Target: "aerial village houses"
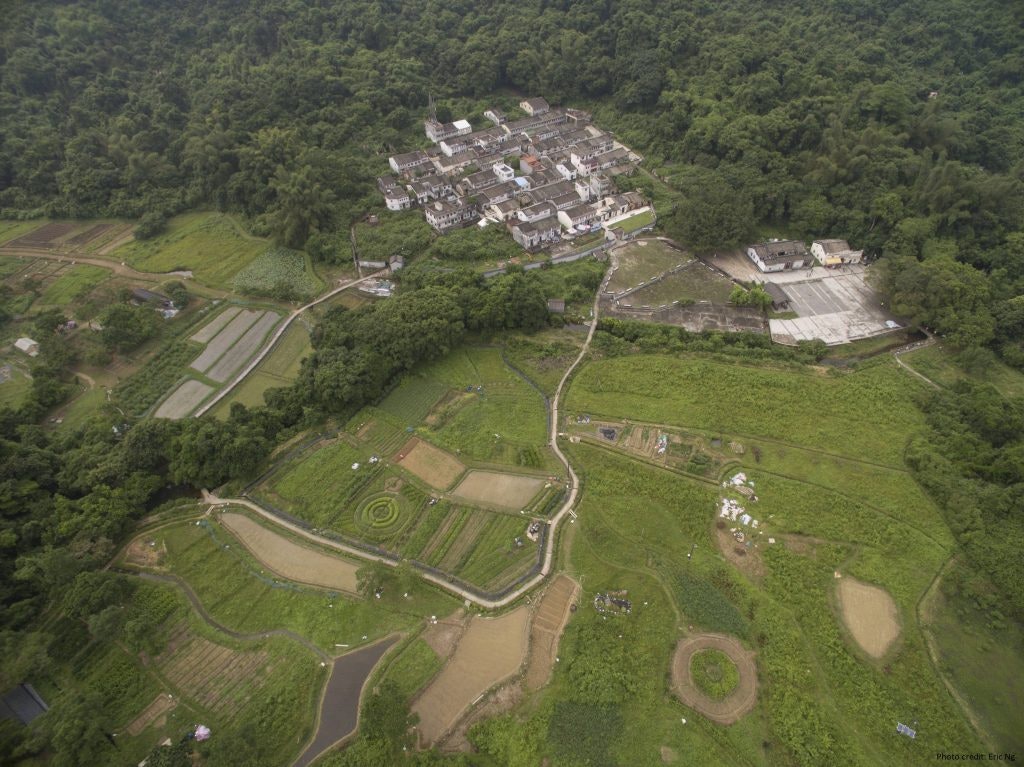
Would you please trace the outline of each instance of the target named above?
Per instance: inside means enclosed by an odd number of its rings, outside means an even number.
[[[811,252],[824,267],[832,268],[849,264],[863,263],[863,250],[856,251],[851,249],[847,241],[839,239],[825,239],[812,242]]]
[[[751,245],[747,249],[747,255],[758,267],[763,272],[774,272],[800,268],[813,265],[813,259],[803,242],[789,240],[785,241],[775,241]]]
[[[639,157],[591,123],[590,114],[574,109],[550,106],[542,97],[522,100],[520,107],[527,117],[511,120],[498,108],[487,109],[484,116],[494,125],[475,132],[468,121],[438,122],[431,103],[431,116],[424,124],[425,133],[436,146],[389,157],[389,166],[398,177],[382,176],[377,182],[389,211],[421,207],[428,224],[441,234],[484,218],[481,225],[491,222],[505,225],[514,241],[530,252],[592,230],[598,222],[625,224],[645,202],[640,194],[613,195],[612,176],[632,170]],[[620,226],[620,230],[632,233],[653,227],[653,216],[647,216],[652,223],[642,226]]]

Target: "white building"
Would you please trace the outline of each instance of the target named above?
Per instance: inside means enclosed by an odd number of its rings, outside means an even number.
[[[515,176],[515,172],[511,167],[504,163],[501,163],[494,165],[492,169],[495,175],[503,182],[511,181]]]
[[[523,100],[519,105],[522,110],[532,117],[535,117],[546,113],[550,111],[550,107],[548,103],[545,99],[539,97]]]
[[[856,251],[851,249],[847,241],[839,239],[827,239],[825,240],[817,240],[812,243],[811,252],[822,265],[828,267],[835,267],[848,264],[857,264],[863,262],[863,250]]]
[[[747,255],[758,267],[763,272],[774,272],[800,268],[813,265],[813,259],[802,241],[785,241],[777,240],[769,242],[750,245],[747,249]]]
[[[14,345],[19,350],[31,357],[36,357],[39,353],[39,343],[27,337],[21,337],[16,340]]]
[[[435,143],[451,138],[468,134],[472,132],[472,126],[468,121],[463,119],[450,123],[441,123],[435,120],[428,120],[424,122],[424,128],[426,136]]]

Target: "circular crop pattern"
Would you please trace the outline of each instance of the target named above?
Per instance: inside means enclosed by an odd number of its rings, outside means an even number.
[[[716,649],[705,649],[697,652],[691,657],[690,668],[691,678],[695,686],[706,695],[717,700],[722,700],[735,690],[739,682],[739,674],[735,663],[724,653]]]
[[[372,538],[379,539],[388,537],[398,532],[406,524],[408,515],[403,512],[402,499],[398,495],[387,492],[381,492],[367,498],[360,504],[355,513],[355,521],[358,528],[363,535]]]

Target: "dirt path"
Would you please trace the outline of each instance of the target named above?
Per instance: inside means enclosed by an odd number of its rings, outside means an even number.
[[[694,636],[680,640],[674,655],[671,669],[674,693],[682,702],[716,723],[729,725],[737,721],[755,706],[757,695],[757,675],[753,652],[745,650],[738,640],[726,635],[708,633]],[[697,651],[711,648],[723,652],[733,661],[739,674],[739,681],[735,691],[720,701],[706,695],[693,684],[690,671],[690,660]]]
[[[151,282],[162,282],[173,276],[185,276],[183,272],[152,273],[139,271],[123,263],[103,258],[82,255],[72,252],[60,254],[53,253],[47,250],[22,247],[2,247],[0,251],[0,256],[41,259],[60,262],[68,264],[87,264],[107,269],[120,276],[135,280]],[[223,296],[230,295],[225,291],[214,291]]]
[[[182,591],[197,613],[204,621],[217,630],[237,640],[244,641],[257,641],[276,636],[285,637],[301,644],[312,652],[323,661],[330,661],[334,659],[305,637],[286,629],[274,629],[253,634],[246,634],[232,630],[217,621],[208,613],[196,594],[186,582],[177,576],[168,574],[140,573],[124,571],[141,579],[173,585],[177,587]]]
[[[570,607],[577,600],[580,590],[580,585],[567,575],[561,574],[550,585],[539,602],[531,622],[530,653],[524,679],[525,688],[534,692],[547,684],[554,664],[561,635],[571,615]]]
[[[926,341],[911,344],[898,348],[892,352],[894,358],[898,365],[934,388],[941,389],[942,387],[913,368],[901,359],[901,355],[913,351],[933,345],[936,338],[926,331],[922,331],[928,336]]]

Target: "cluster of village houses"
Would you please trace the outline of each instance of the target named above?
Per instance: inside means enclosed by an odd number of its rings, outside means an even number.
[[[613,194],[612,176],[632,171],[641,158],[591,123],[591,115],[575,109],[550,106],[543,98],[530,98],[519,104],[526,116],[512,121],[501,109],[491,108],[483,114],[494,126],[475,131],[466,119],[444,124],[432,117],[424,123],[426,135],[435,146],[389,157],[393,175],[380,177],[377,182],[389,210],[398,211],[420,206],[428,223],[440,233],[476,223],[482,226],[492,223],[506,226],[517,244],[532,252],[562,240],[603,229],[611,239],[624,233],[615,225],[649,209],[640,193]]]

